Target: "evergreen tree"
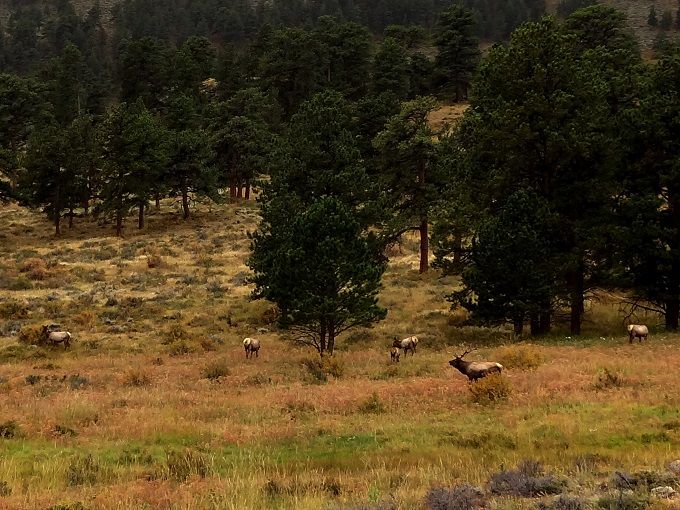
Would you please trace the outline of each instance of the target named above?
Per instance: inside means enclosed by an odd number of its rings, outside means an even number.
[[[344,331],[357,326],[366,327],[385,317],[386,311],[377,304],[377,297],[385,264],[375,258],[375,252],[355,210],[341,200],[332,196],[321,197],[305,207],[297,201],[295,196],[273,187],[268,187],[262,202],[262,221],[253,238],[252,251],[248,264],[254,273],[255,297],[267,299],[276,303],[281,313],[280,322],[282,326],[291,328],[300,335],[299,341],[316,348],[320,355],[333,355],[337,337]]]
[[[647,22],[649,26],[656,27],[658,24],[658,20],[655,7],[653,4],[652,6],[650,6]]]
[[[159,123],[140,102],[132,105],[124,103],[113,108],[104,120],[101,131],[102,163],[103,184],[101,194],[103,211],[115,218],[117,236],[122,234],[123,221],[133,207],[138,207],[138,227],[143,229],[144,223],[145,208],[154,190],[154,186],[166,165],[167,157],[165,146],[166,135]]]
[[[664,30],[666,30],[670,29],[673,23],[673,19],[672,14],[670,10],[664,10],[661,17],[659,24],[659,27]]]
[[[372,90],[374,94],[378,94],[382,92],[392,92],[401,100],[407,99],[410,86],[409,79],[409,60],[406,52],[394,38],[385,38],[374,58],[372,76]]]
[[[478,41],[474,35],[475,29],[475,23],[472,13],[459,5],[455,4],[448,9],[441,13],[437,27],[435,40],[438,50],[436,61],[437,70],[444,81],[444,87],[452,90],[456,102],[467,98],[467,92],[473,74],[479,60]]]
[[[146,107],[153,110],[159,109],[168,83],[169,70],[168,65],[170,61],[168,49],[158,41],[147,37],[142,39],[126,43],[122,48],[120,52],[118,67],[118,73],[121,86],[121,98],[122,102],[134,103],[137,99],[141,99]]]
[[[485,323],[497,324],[508,321],[513,324],[515,334],[522,335],[525,319],[538,316],[542,312],[541,303],[549,302],[556,293],[554,266],[556,256],[557,220],[551,213],[546,201],[531,191],[519,190],[510,196],[497,214],[486,219],[478,230],[474,239],[470,262],[463,272],[464,290],[451,295],[450,299],[471,311],[476,319]]]
[[[394,240],[409,230],[418,230],[420,234],[420,273],[426,272],[429,267],[429,213],[435,200],[438,181],[436,159],[435,133],[428,124],[427,117],[436,106],[436,102],[431,96],[414,100],[403,104],[400,112],[389,120],[385,128],[374,140],[374,146],[378,150],[381,163],[380,181],[382,191],[388,196],[387,202],[391,204],[386,227],[386,236],[388,240]]]
[[[595,60],[581,57],[572,44],[571,36],[563,34],[553,19],[545,18],[539,22],[526,24],[514,33],[509,46],[495,46],[483,61],[474,98],[461,126],[461,154],[472,173],[484,177],[485,186],[476,196],[479,209],[494,214],[516,190],[531,190],[542,198],[559,218],[561,250],[564,258],[553,270],[562,283],[560,297],[570,303],[572,333],[579,334],[584,308],[584,293],[598,280],[601,267],[599,254],[606,239],[602,226],[608,223],[611,200],[617,191],[613,171],[616,167],[620,140],[607,94],[606,80]],[[548,331],[550,321],[551,302],[539,303],[540,317],[532,317],[532,332]]]

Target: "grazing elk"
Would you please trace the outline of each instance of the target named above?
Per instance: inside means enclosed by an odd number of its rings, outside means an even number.
[[[417,336],[413,336],[400,340],[399,340],[395,336],[392,346],[393,347],[401,349],[404,351],[405,356],[407,355],[409,350],[410,350],[413,356],[416,351],[417,346],[419,342]]]
[[[400,348],[396,347],[393,346],[390,350],[390,357],[392,362],[399,362],[400,360]]]
[[[42,325],[42,331],[43,341],[47,344],[52,345],[56,345],[63,342],[65,349],[71,348],[70,347],[71,336],[70,332],[57,330],[52,329],[53,326]]]
[[[632,344],[635,337],[639,338],[639,343],[641,343],[643,339],[647,339],[649,333],[647,325],[643,325],[629,324],[627,328],[629,336],[629,343]]]
[[[500,373],[504,369],[502,365],[496,362],[474,362],[464,361],[463,357],[473,351],[469,349],[459,356],[455,356],[451,361],[450,359],[449,364],[468,377],[471,382],[484,377],[493,373]]]
[[[245,350],[246,358],[252,358],[253,352],[259,358],[260,341],[258,339],[250,338],[245,338],[243,341],[244,348]]]

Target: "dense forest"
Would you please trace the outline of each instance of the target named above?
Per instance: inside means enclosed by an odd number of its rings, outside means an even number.
[[[483,9],[506,11],[505,7],[424,3],[367,3],[234,5],[228,10],[209,2],[171,3],[128,1],[117,7],[111,34],[97,5],[81,19],[66,0],[46,10],[34,5],[15,9],[0,43],[0,196],[46,212],[59,236],[64,218],[71,224],[81,215],[112,223],[120,236],[133,213],[141,230],[148,211],[166,197],[177,197],[187,219],[194,201],[248,198],[254,185],[258,188],[263,220],[252,240],[251,266],[256,295],[278,304],[282,324],[298,328],[320,352],[332,351],[336,335],[351,327],[369,324],[386,314],[376,303],[388,247],[410,230],[420,236],[420,272],[429,271],[429,252],[445,273],[461,273],[464,288],[448,298],[471,311],[473,320],[492,324],[511,322],[517,333],[543,334],[566,315],[572,334],[579,334],[590,292],[595,288],[625,289],[631,305],[660,313],[669,329],[677,329],[680,316],[680,189],[678,127],[680,80],[680,50],[668,43],[656,63],[646,63],[622,13],[599,4],[574,11],[563,22],[547,16],[522,24],[481,58],[478,36],[503,35],[520,22],[538,17],[543,8],[525,5],[488,32]],[[470,104],[460,124],[435,129],[427,119],[444,102],[465,100]]]

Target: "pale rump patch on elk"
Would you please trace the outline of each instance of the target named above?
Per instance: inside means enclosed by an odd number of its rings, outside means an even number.
[[[244,348],[245,350],[246,358],[251,358],[254,352],[257,358],[259,358],[260,341],[257,339],[247,337],[243,341]]]
[[[399,340],[395,337],[393,342],[392,347],[398,348],[403,350],[405,355],[407,355],[409,350],[410,350],[413,356],[416,350],[419,341],[416,336],[412,336],[404,339]]]
[[[642,325],[630,324],[627,328],[629,335],[629,343],[633,343],[635,337],[639,338],[639,342],[641,343],[643,339],[647,339],[649,334],[648,328],[646,325]]]
[[[52,345],[56,345],[63,342],[65,349],[70,348],[71,334],[67,331],[55,331],[51,330],[49,326],[43,325],[42,329],[42,333],[45,343]]]
[[[449,364],[468,377],[471,382],[494,373],[501,373],[503,367],[500,363],[487,361],[477,362],[469,362],[461,359],[466,355],[473,351],[465,351],[462,355],[453,357],[455,358],[451,360],[450,359]]]
[[[400,349],[397,347],[393,347],[390,349],[390,353],[391,361],[394,362],[399,362],[400,360]]]

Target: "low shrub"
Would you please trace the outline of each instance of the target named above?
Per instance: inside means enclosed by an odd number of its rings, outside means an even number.
[[[605,367],[599,370],[596,376],[593,386],[595,390],[604,390],[614,388],[619,388],[625,386],[626,382],[623,376],[619,373],[613,370],[611,370]]]
[[[489,489],[492,494],[502,495],[528,497],[533,497],[552,494],[558,494],[562,492],[564,486],[563,482],[552,475],[545,475],[541,466],[538,462],[530,460],[524,460],[515,470],[504,470],[493,475],[489,482]]]
[[[166,453],[166,460],[159,474],[161,479],[168,479],[182,482],[193,476],[204,478],[210,474],[211,470],[210,461],[208,457],[198,451],[190,449],[186,449],[180,452],[173,451]]]
[[[7,300],[9,301],[0,302],[0,319],[9,320],[18,320],[25,319],[29,313],[29,309],[27,305],[18,301],[12,300]]]
[[[73,374],[75,375],[71,375],[66,379],[70,389],[75,390],[82,389],[88,386],[90,382],[87,377],[77,374]]]
[[[263,373],[257,373],[250,376],[245,380],[246,384],[252,386],[259,386],[272,383],[272,378]]]
[[[538,503],[537,508],[539,510],[587,510],[590,506],[589,502],[585,499],[576,495],[565,495],[563,494],[558,496],[553,500],[548,502],[542,501]]]
[[[56,424],[53,430],[55,435],[61,436],[76,437],[77,435],[77,431],[72,428],[64,425],[58,424]]]
[[[140,387],[149,386],[151,383],[151,378],[147,373],[140,370],[132,370],[126,374],[124,382],[125,386]]]
[[[325,357],[323,358],[310,358],[303,360],[302,364],[306,368],[308,376],[310,376],[312,381],[318,383],[323,382],[327,382],[329,375],[339,379],[344,373],[344,364],[338,357]]]
[[[358,406],[358,412],[365,414],[379,414],[385,412],[385,406],[375,391],[372,395]]]
[[[163,258],[160,253],[154,250],[148,250],[146,254],[147,264],[147,268],[154,269],[163,268],[167,266],[167,264]]]
[[[543,363],[543,358],[538,348],[532,345],[524,344],[513,345],[501,347],[497,352],[496,356],[496,360],[506,368],[511,369],[528,370],[535,369]]]
[[[12,490],[10,486],[6,481],[2,480],[0,482],[0,497],[7,497],[11,495],[12,494]]]
[[[42,378],[40,375],[33,374],[29,374],[29,375],[25,377],[25,380],[28,385],[34,385],[40,382]]]
[[[203,377],[212,381],[218,381],[221,377],[225,377],[229,375],[230,371],[225,360],[217,360],[210,363],[203,369],[202,374]]]
[[[468,389],[473,402],[483,405],[487,405],[506,401],[509,397],[511,393],[511,389],[508,378],[499,373],[495,373],[482,378],[476,381],[468,383]]]
[[[21,433],[21,430],[18,424],[15,421],[11,420],[0,423],[0,438],[9,439],[19,437]]]
[[[25,274],[30,280],[41,281],[47,277],[49,273],[46,262],[42,258],[33,257],[24,260],[20,266],[19,271]]]
[[[191,353],[193,350],[191,346],[186,342],[182,340],[183,341],[178,341],[174,342],[169,345],[168,354],[171,356],[182,356]]]
[[[91,485],[96,483],[100,473],[101,468],[94,458],[89,454],[86,456],[80,456],[72,459],[67,469],[66,480],[68,486]]]
[[[620,491],[607,494],[600,497],[597,502],[597,506],[604,510],[646,510],[650,504],[650,499],[649,494],[641,492],[629,490],[620,490]]]
[[[44,344],[45,340],[44,336],[42,332],[42,326],[27,326],[23,327],[19,334],[18,339],[19,342],[26,345],[40,345]]]
[[[450,489],[442,488],[434,488],[429,491],[425,498],[425,505],[428,510],[472,510],[484,507],[486,502],[483,492],[478,488],[465,484]]]

